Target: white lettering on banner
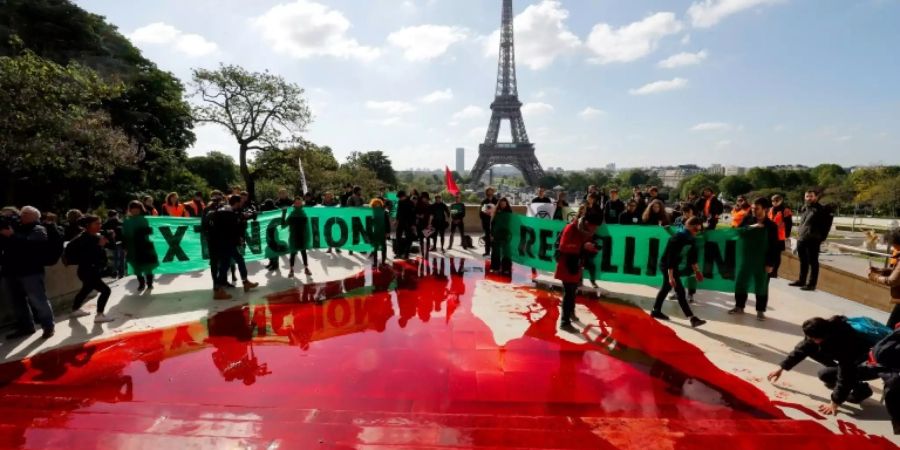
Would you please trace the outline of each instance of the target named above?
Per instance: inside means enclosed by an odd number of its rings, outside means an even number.
[[[532,203],[528,208],[528,217],[533,217],[547,219],[553,219],[556,209],[556,205],[548,203]]]

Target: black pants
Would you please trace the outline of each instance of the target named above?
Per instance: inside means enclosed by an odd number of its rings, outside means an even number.
[[[778,278],[778,271],[781,265],[782,259],[781,254],[786,248],[786,241],[779,241],[779,256],[772,268],[772,271],[769,278]]]
[[[857,369],[854,375],[855,380],[851,380],[854,393],[870,389],[866,381],[872,380],[878,378],[879,374],[876,370],[871,369],[864,365],[860,365]],[[837,366],[822,367],[818,372],[818,377],[825,385],[828,389],[834,389],[837,383],[839,370]]]
[[[443,251],[445,243],[445,237],[447,228],[445,224],[442,226],[435,226],[435,230],[430,238],[432,246],[436,248],[437,247],[438,237],[440,240],[440,247]]]
[[[676,277],[675,280],[676,281],[674,289],[676,293],[679,305],[686,317],[693,317],[693,314],[687,299],[684,286],[680,277]],[[655,311],[660,312],[663,304],[672,288],[672,287],[669,283],[666,272],[664,270],[663,283],[657,296],[653,309]]]
[[[581,284],[578,283],[573,283],[563,282],[564,293],[562,303],[562,307],[561,324],[570,324],[574,317],[575,307],[575,301],[577,290]]]
[[[78,310],[83,306],[87,297],[91,292],[96,290],[100,293],[97,304],[97,311],[100,315],[105,312],[105,308],[110,297],[111,293],[111,289],[101,278],[99,271],[93,270],[87,270],[83,271],[79,270],[77,275],[82,282],[82,287],[75,297],[73,305],[73,310]]]
[[[900,321],[900,304],[895,304],[890,315],[886,325],[893,330],[897,325]]]
[[[396,237],[398,252],[397,256],[404,258],[408,258],[409,256],[411,244],[417,237],[412,226],[405,224],[399,224],[396,231]]]
[[[481,220],[482,228],[484,232],[485,249],[484,253],[487,255],[490,255],[492,246],[492,223],[490,218],[482,218]]]
[[[464,224],[460,221],[459,223],[451,223],[450,229],[449,244],[449,248],[453,248],[454,233],[455,235],[456,230],[460,230],[459,231],[461,242],[461,246],[465,248],[465,245],[463,244],[465,236]]]
[[[293,269],[295,265],[297,253],[300,252],[304,268],[308,268],[308,259],[306,249],[300,249],[299,251],[291,252],[289,262],[290,260],[290,268]]]
[[[800,272],[799,281],[804,283],[808,286],[812,287],[816,287],[819,274],[819,255],[821,242],[816,240],[800,240],[797,249],[800,262]],[[807,275],[810,276],[807,282]]]
[[[768,300],[768,295],[762,295],[756,294],[756,311],[761,312],[766,312],[767,308]],[[736,307],[740,309],[744,309],[749,296],[749,294],[745,293],[735,293]]]
[[[891,372],[881,373],[881,377],[884,382],[884,402],[891,419],[893,426],[894,435],[900,435],[900,373],[892,370]]]

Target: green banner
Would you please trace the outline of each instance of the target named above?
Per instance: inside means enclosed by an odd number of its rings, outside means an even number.
[[[384,244],[384,210],[367,208],[334,208],[313,207],[299,209],[291,208],[263,213],[248,223],[242,252],[248,262],[290,253],[299,248],[315,249],[334,248],[365,252],[372,250],[372,244]],[[728,229],[703,232],[697,238],[698,262],[706,280],[696,285],[700,289],[731,292],[766,292],[768,280],[764,268],[764,256],[767,244],[764,229]],[[597,239],[600,250],[594,259],[597,280],[657,286],[661,284],[663,274],[657,269],[668,240],[676,229],[669,227],[604,225],[598,228]],[[205,238],[201,234],[200,220],[196,218],[147,217],[149,237],[160,261],[155,273],[181,273],[209,268],[209,252]],[[531,218],[516,214],[504,214],[497,228],[504,230],[502,253],[521,265],[552,272],[556,267],[554,256],[557,236],[567,224],[563,221]],[[299,228],[303,228],[302,237],[298,239]]]

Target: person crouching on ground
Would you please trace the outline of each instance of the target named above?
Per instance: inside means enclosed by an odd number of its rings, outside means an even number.
[[[562,302],[562,309],[560,329],[572,332],[578,332],[572,325],[573,320],[578,323],[579,319],[575,315],[575,299],[577,290],[582,284],[585,260],[594,256],[597,252],[597,248],[592,242],[598,226],[602,221],[602,216],[598,217],[594,213],[589,213],[566,226],[561,233],[557,249],[557,265],[554,277],[562,282],[564,291]]]
[[[67,264],[77,264],[77,275],[82,284],[80,291],[76,294],[73,304],[73,311],[69,318],[75,318],[87,316],[89,314],[81,309],[90,293],[95,290],[100,293],[97,303],[97,312],[94,323],[104,323],[113,321],[114,319],[105,315],[105,309],[111,294],[111,289],[102,279],[101,273],[107,266],[107,256],[104,248],[108,241],[106,237],[101,235],[101,223],[99,217],[92,215],[86,215],[81,220],[81,227],[85,230],[67,245],[65,255]]]
[[[870,268],[869,279],[876,283],[890,286],[891,302],[894,306],[887,323],[888,328],[894,329],[900,322],[900,264],[896,264],[892,269],[888,269]],[[888,236],[888,242],[891,247],[892,255],[900,251],[900,229],[893,229]]]
[[[678,302],[684,314],[690,321],[691,327],[698,327],[704,325],[706,321],[694,316],[687,299],[679,271],[682,262],[682,252],[687,248],[687,264],[693,271],[694,276],[697,281],[703,281],[703,276],[699,269],[697,262],[697,253],[695,237],[701,230],[702,224],[700,218],[692,217],[685,222],[684,230],[678,232],[673,236],[669,240],[660,262],[660,269],[663,273],[664,281],[656,298],[651,317],[661,320],[669,320],[669,317],[662,313],[661,308],[669,292],[674,289],[676,293]]]
[[[818,372],[819,379],[832,391],[830,404],[824,404],[819,407],[819,411],[827,415],[835,414],[839,405],[845,402],[859,403],[872,395],[872,388],[859,377],[858,366],[867,361],[872,345],[865,335],[856,331],[845,316],[835,316],[830,319],[814,318],[805,321],[802,326],[805,337],[781,363],[779,368],[766,376],[771,383],[777,381],[785,371],[789,371],[808,357],[826,366]]]

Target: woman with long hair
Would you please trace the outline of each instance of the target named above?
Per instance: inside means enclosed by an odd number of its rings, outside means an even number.
[[[164,205],[163,206],[163,213],[168,216],[175,217],[190,217],[184,205],[179,202],[179,197],[177,193],[171,192],[166,196]]]
[[[644,225],[667,226],[670,224],[669,216],[665,209],[665,207],[661,200],[653,200],[645,210],[642,216],[642,222]]]

